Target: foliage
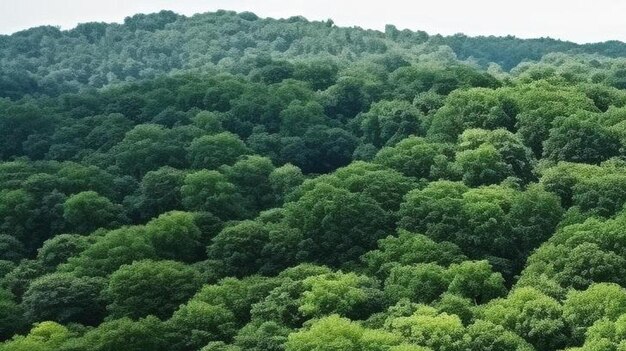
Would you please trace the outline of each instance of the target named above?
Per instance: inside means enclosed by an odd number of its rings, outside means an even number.
[[[626,175],[626,44],[615,42],[582,45],[544,38],[441,36],[386,26],[384,32],[295,17],[276,19],[226,11],[185,16],[165,11],[128,17],[121,23],[83,23],[70,30],[42,26],[0,37],[0,295],[0,351],[170,351],[315,350],[436,351],[626,350]]]

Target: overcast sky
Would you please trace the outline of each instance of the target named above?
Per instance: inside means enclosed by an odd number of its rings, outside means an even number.
[[[510,34],[525,38],[548,36],[582,43],[610,40],[626,40],[626,1],[622,0],[415,0],[386,0],[382,1],[362,0],[176,0],[0,0],[0,33],[6,34],[42,24],[59,25],[63,29],[73,28],[77,23],[93,21],[120,22],[124,17],[137,13],[149,13],[167,9],[187,15],[221,9],[256,12],[259,16],[279,18],[300,15],[315,20],[333,19],[337,25],[381,29],[389,22],[401,29],[424,30],[431,34],[438,33],[444,34],[465,33],[469,35],[503,35]]]

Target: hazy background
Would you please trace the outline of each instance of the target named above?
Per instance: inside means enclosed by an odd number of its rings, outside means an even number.
[[[395,0],[373,1],[332,0],[121,0],[0,0],[0,34],[8,34],[31,27],[45,24],[58,25],[63,29],[73,28],[77,23],[93,21],[120,22],[127,16],[137,13],[149,13],[167,9],[187,15],[221,9],[241,11],[251,11],[263,17],[285,17],[301,15],[313,20],[333,19],[337,25],[381,29],[388,23],[394,24],[400,29],[424,30],[431,34],[452,34],[461,32],[470,35],[502,35],[511,34],[523,38],[548,36],[581,43],[614,40],[626,41],[626,0],[533,0],[516,1],[498,0],[433,0],[423,1]]]

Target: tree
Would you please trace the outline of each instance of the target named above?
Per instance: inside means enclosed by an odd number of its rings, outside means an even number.
[[[313,90],[323,90],[334,84],[336,81],[339,68],[336,62],[331,59],[311,59],[311,60],[296,62],[294,66],[294,72],[293,74],[294,78],[303,81],[308,82]]]
[[[324,114],[323,108],[318,102],[312,102],[302,103],[298,101],[294,101],[285,109],[280,112],[280,117],[281,121],[280,130],[281,134],[292,136],[300,136],[305,134],[305,133],[310,127],[328,124],[327,118]]]
[[[32,233],[32,212],[36,205],[33,196],[23,189],[10,190],[6,189],[0,191],[0,214],[2,219],[1,226],[3,232],[8,232],[25,244],[31,239]]]
[[[21,260],[26,254],[24,246],[20,241],[13,237],[5,234],[0,234],[0,259],[8,261],[16,262]]]
[[[439,298],[433,305],[439,313],[446,313],[450,315],[457,315],[462,321],[464,325],[470,324],[475,318],[476,307],[474,302],[471,299],[452,293],[447,292],[442,294]]]
[[[555,197],[531,186],[526,192],[521,192],[507,185],[494,186],[471,189],[457,182],[440,181],[429,183],[425,188],[413,190],[406,195],[398,213],[399,218],[398,224],[400,228],[423,233],[434,241],[449,241],[461,247],[470,258],[487,259],[508,277],[520,269],[529,252],[551,235],[559,222],[562,211]],[[529,228],[537,228],[537,232],[528,235]],[[542,211],[545,207],[550,211]],[[535,216],[529,217],[533,212]]]
[[[227,177],[216,171],[201,170],[197,172],[187,175],[181,190],[183,204],[188,210],[197,211],[207,211],[212,213],[222,219],[228,219],[246,217],[246,205],[242,196],[233,184],[227,180]]]
[[[506,163],[513,175],[525,181],[534,180],[533,171],[536,161],[532,152],[529,148],[524,145],[519,137],[507,130],[503,129],[490,130],[478,129],[467,129],[460,135],[458,143],[459,151],[462,152],[470,150],[475,150],[482,147],[483,145],[492,146],[496,149],[501,158],[502,162]]]
[[[166,166],[154,171],[147,172],[140,182],[140,195],[138,205],[142,218],[151,218],[158,214],[182,208],[182,201],[180,191],[185,178],[185,172]]]
[[[270,159],[265,157],[255,156],[248,156],[238,161],[231,167],[225,167],[223,171],[231,183],[235,185],[240,193],[246,197],[246,203],[248,203],[255,209],[260,210],[268,208],[274,204],[272,195],[272,191],[269,177],[275,168]]]
[[[303,165],[292,162],[300,167],[305,173],[325,173],[349,164],[352,159],[352,155],[357,146],[358,142],[357,138],[350,133],[340,128],[330,128],[320,125],[309,128],[303,137],[303,141],[306,148],[305,155],[308,157]],[[288,158],[286,161],[291,162]],[[301,148],[298,152],[302,152]]]
[[[203,168],[212,170],[217,168],[222,165],[229,165],[235,162],[239,157],[248,153],[248,149],[241,139],[232,133],[223,132],[215,135],[207,135],[194,139],[190,145],[188,151],[188,156],[192,167],[198,169]]]
[[[222,306],[232,312],[239,328],[250,320],[250,311],[252,306],[262,300],[273,289],[280,284],[279,280],[253,275],[241,279],[231,278],[224,278],[215,284],[203,286],[201,290],[194,296],[194,300],[200,301],[217,306]]]
[[[206,111],[199,111],[192,119],[194,125],[208,133],[212,134],[216,134],[223,131],[223,127],[220,119],[220,115],[217,113]]]
[[[378,241],[378,249],[370,251],[363,255],[362,259],[367,265],[370,272],[378,276],[386,276],[395,265],[408,266],[423,263],[435,263],[441,266],[447,266],[453,263],[459,263],[466,258],[459,247],[449,242],[436,242],[421,234],[415,234],[404,230],[400,230],[397,236],[389,236]]]
[[[445,268],[432,263],[423,263],[412,266],[397,266],[391,269],[388,277],[385,281],[385,295],[392,301],[397,302],[403,299],[408,299],[412,302],[429,304],[437,299],[442,293],[446,291],[450,282],[445,273]]]
[[[445,181],[430,182],[424,189],[416,189],[408,193],[405,197],[405,201],[400,207],[399,213],[400,219],[398,223],[399,227],[410,231],[423,232],[429,237],[436,241],[448,241],[455,242],[455,237],[457,234],[457,230],[461,225],[461,219],[459,215],[462,211],[461,207],[463,203],[462,198],[462,194],[469,190],[466,186],[460,183]]]
[[[258,272],[267,260],[265,248],[269,241],[269,228],[260,222],[248,220],[240,222],[233,226],[226,227],[214,238],[212,243],[207,249],[209,259],[214,259],[224,263],[226,270],[231,274],[238,276],[246,276]]]
[[[506,289],[504,285],[504,280],[501,274],[493,271],[491,265],[486,261],[465,261],[458,264],[452,264],[446,272],[450,280],[450,284],[447,291],[473,300],[478,304],[484,303],[492,299],[500,296],[506,294]]]
[[[298,193],[294,193],[294,199],[300,193],[310,190],[317,184],[326,182],[354,193],[360,193],[372,197],[384,210],[396,212],[404,195],[410,190],[416,187],[416,182],[412,179],[398,172],[379,165],[360,161],[356,161],[347,166],[336,170],[333,174],[307,181],[300,188]]]
[[[615,320],[620,316],[626,312],[626,290],[617,284],[599,283],[590,286],[587,290],[581,291],[571,291],[563,303],[563,316],[570,326],[573,340],[577,342],[581,342],[586,332],[595,322],[604,318],[611,320]]]
[[[32,322],[39,322],[49,320],[61,323],[77,322],[86,325],[97,325],[102,319],[104,315],[104,305],[100,297],[100,293],[104,286],[104,281],[100,278],[77,277],[69,273],[53,273],[40,277],[32,282],[24,294],[22,304],[27,319]]]
[[[192,300],[180,307],[167,322],[167,326],[171,334],[168,338],[172,338],[173,350],[197,350],[211,341],[227,341],[232,337],[235,331],[235,321],[233,313],[221,305],[213,305],[200,301]]]
[[[475,149],[462,151],[457,153],[456,157],[455,164],[460,170],[462,175],[463,181],[469,186],[476,186],[493,184],[497,184],[510,176],[514,175],[512,168],[504,160],[500,152],[493,146],[489,144],[483,144]]]
[[[543,148],[542,143],[548,138],[556,118],[560,116],[570,116],[585,111],[597,111],[592,101],[579,88],[542,80],[526,84],[522,84],[510,91],[509,95],[515,99],[519,109],[516,126],[519,134],[524,143],[532,149],[536,156],[542,155]]]
[[[42,246],[38,251],[37,258],[45,267],[55,268],[59,265],[66,262],[71,257],[77,256],[83,251],[88,248],[92,240],[88,237],[76,234],[60,234],[50,239],[46,240]]]
[[[380,208],[378,204],[368,196],[363,194],[354,194],[327,184],[320,184],[312,190],[303,195],[298,201],[286,204],[285,220],[288,225],[298,229],[302,232],[304,245],[299,246],[303,256],[319,262],[337,266],[355,260],[362,254],[375,246],[377,240],[381,238],[390,227],[390,219],[388,214]]]
[[[206,346],[201,349],[201,351],[241,351],[243,350],[239,347],[234,345],[224,343],[224,342],[219,341],[217,342],[209,342]]]
[[[427,307],[422,307],[411,316],[394,318],[389,323],[389,329],[394,333],[403,337],[405,341],[418,345],[425,346],[431,349],[436,350],[449,351],[464,350],[467,342],[463,338],[465,330],[461,321],[457,316],[444,313],[438,314],[433,308]]]
[[[190,213],[178,211],[165,213],[154,219],[147,224],[145,228],[145,233],[152,246],[154,247],[157,255],[164,259],[176,260],[186,262],[195,262],[201,255],[201,234],[199,229],[196,225],[194,216]]]
[[[620,211],[626,201],[626,189],[624,186],[625,176],[617,174],[608,174],[610,175],[598,176],[588,179],[584,179],[573,186],[572,190],[573,194],[572,198],[573,204],[580,207],[581,211],[599,215],[600,216],[609,217]]]
[[[512,291],[506,299],[497,299],[492,301],[479,311],[479,316],[485,320],[501,326],[521,336],[537,349],[554,350],[560,349],[568,343],[569,333],[567,323],[563,315],[563,308],[559,302],[552,298],[531,287],[522,287]]]
[[[0,143],[0,159],[7,160],[14,156],[24,155],[22,147],[28,136],[36,133],[39,131],[44,132],[51,129],[55,122],[56,117],[48,115],[48,111],[43,110],[34,103],[21,104],[11,103],[11,101],[2,99],[0,102],[0,130],[11,131],[11,134]]]
[[[271,187],[275,197],[274,204],[281,204],[288,195],[298,186],[304,181],[304,177],[300,168],[291,164],[286,164],[282,166],[275,168],[270,174],[268,178]]]
[[[366,88],[373,82],[369,82],[362,78],[344,76],[339,78],[336,84],[329,87],[325,92],[326,99],[325,112],[329,117],[339,119],[348,119],[354,117],[360,112],[364,110],[371,101],[371,97]]]
[[[235,344],[243,349],[253,351],[280,351],[284,350],[284,345],[288,336],[292,330],[274,322],[269,321],[258,325],[253,323],[246,324],[235,337]]]
[[[392,346],[400,344],[400,340],[396,335],[383,331],[368,329],[337,315],[333,315],[328,317],[318,320],[308,328],[289,335],[285,348],[286,351],[325,350],[341,350],[352,351],[363,350],[372,351],[387,350]],[[416,349],[416,351],[422,351],[427,349]]]
[[[436,168],[442,155],[444,162],[446,156],[451,157],[451,146],[446,144],[433,143],[423,138],[415,137],[408,137],[392,147],[384,147],[375,157],[373,162],[392,168],[402,173],[407,176],[418,178],[424,178],[428,179],[435,175],[437,170]]]
[[[98,228],[113,228],[122,225],[128,221],[124,213],[121,205],[112,203],[110,200],[93,191],[86,191],[70,196],[63,205],[64,210],[63,216],[72,229],[80,233],[88,233],[93,231]]]
[[[269,321],[294,329],[302,327],[303,323],[310,318],[300,309],[302,295],[307,288],[303,281],[310,277],[333,273],[328,268],[303,264],[286,270],[282,272],[280,278],[283,279],[280,285],[274,288],[260,301],[254,305],[251,310],[252,323],[259,324]]]
[[[136,126],[125,135],[124,139],[110,150],[109,154],[114,155],[115,163],[128,174],[132,175],[138,178],[142,176],[149,171],[157,169],[162,166],[170,166],[174,167],[186,165],[184,149],[180,143],[176,142],[172,131],[161,126],[152,124],[141,124]]]
[[[532,281],[544,276],[552,280],[562,288],[586,289],[594,283],[609,282],[623,284],[623,273],[626,268],[623,253],[622,244],[623,240],[622,229],[625,217],[619,216],[614,219],[601,221],[593,218],[580,223],[564,226],[558,230],[548,242],[544,244],[529,258],[527,266],[521,277],[522,281],[527,280]]]
[[[170,261],[160,261],[144,260],[122,266],[111,275],[107,286],[103,293],[108,302],[107,309],[111,315],[119,318],[123,317],[138,318],[153,315],[162,318],[168,317],[180,304],[188,300],[201,286],[201,277],[197,271],[181,263]]]
[[[3,288],[0,291],[0,337],[3,341],[8,339],[17,332],[21,330],[24,324],[23,309],[16,301],[14,295]]]
[[[46,273],[46,268],[37,260],[23,260],[3,277],[1,282],[3,287],[19,299],[21,298],[32,281]]]
[[[360,116],[361,122],[361,130],[363,133],[365,142],[371,143],[377,147],[381,147],[387,145],[394,145],[400,141],[411,135],[419,135],[423,133],[421,123],[424,118],[418,109],[407,102],[399,100],[382,101],[372,104],[368,112]]]
[[[579,162],[593,164],[597,164],[619,154],[620,142],[617,136],[611,131],[591,121],[583,119],[577,116],[561,119],[555,121],[556,126],[550,130],[550,134],[548,138],[544,143],[543,157],[558,161],[564,161]]]
[[[64,345],[65,348],[72,350],[87,350],[102,351],[117,350],[140,351],[147,349],[158,351],[164,351],[169,349],[165,338],[166,330],[163,322],[153,316],[149,316],[143,319],[133,320],[125,317],[102,323],[98,327],[88,331],[80,338],[72,340]]]
[[[527,256],[532,250],[538,247],[551,236],[552,236],[563,214],[563,210],[557,196],[551,193],[546,191],[539,186],[533,186],[531,185],[522,193],[517,196],[510,209],[509,216],[516,244],[520,251],[520,258]]]
[[[313,317],[320,317],[333,314],[338,314],[353,319],[364,319],[382,307],[382,292],[378,290],[377,283],[370,278],[352,273],[339,273],[341,272],[315,276],[306,278],[303,282],[305,289],[301,296],[299,310],[303,315]]]
[[[521,337],[510,331],[506,330],[502,327],[488,322],[479,320],[467,328],[467,334],[470,339],[470,348],[474,350],[483,350],[504,351],[508,350],[525,351],[531,351],[535,349]]]
[[[623,315],[614,322],[610,320],[604,319],[600,320],[587,330],[584,346],[580,349],[585,351],[604,348],[611,349],[615,349],[619,350],[620,347],[623,347],[626,336],[624,326],[626,322],[626,315]]]
[[[67,328],[55,322],[47,321],[35,325],[26,336],[16,335],[10,340],[0,346],[0,350],[5,351],[48,351],[59,350],[64,343],[70,339],[71,333]]]
[[[428,135],[446,141],[453,141],[465,130],[471,128],[491,129],[504,128],[509,130],[513,130],[515,122],[515,111],[511,111],[510,103],[495,90],[483,88],[474,88],[472,89],[455,91],[448,96],[444,105],[437,111],[433,117],[428,130]]]
[[[72,272],[78,276],[106,276],[117,270],[120,266],[131,263],[138,260],[156,258],[156,254],[154,249],[146,237],[144,228],[140,227],[127,227],[111,231],[97,238],[96,241],[78,255],[68,259],[67,263],[60,266],[59,271]]]

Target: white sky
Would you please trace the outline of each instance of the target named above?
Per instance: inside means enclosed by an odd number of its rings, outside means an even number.
[[[137,13],[149,13],[167,9],[187,15],[221,9],[255,12],[262,17],[272,17],[277,18],[302,15],[312,20],[333,19],[337,25],[381,29],[388,23],[394,24],[400,29],[424,30],[431,34],[439,33],[444,34],[465,33],[469,35],[515,35],[522,38],[541,37],[547,36],[581,43],[614,40],[626,41],[626,0],[413,0],[358,1],[354,0],[105,0],[0,0],[0,34],[7,34],[34,26],[46,24],[57,25],[64,29],[69,29],[79,23],[92,21],[121,22],[124,17]]]

